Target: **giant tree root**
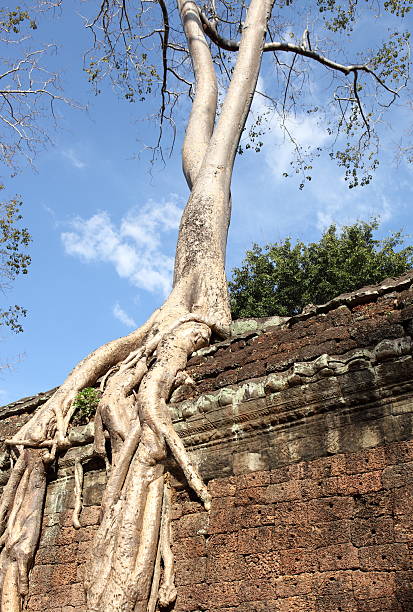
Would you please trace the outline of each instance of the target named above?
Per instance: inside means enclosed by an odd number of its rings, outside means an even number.
[[[95,452],[105,456],[105,430],[109,435],[112,457],[110,471],[101,506],[101,522],[94,540],[85,574],[85,587],[88,612],[152,612],[158,607],[169,607],[176,597],[173,563],[170,541],[171,530],[170,521],[171,491],[164,473],[163,460],[170,451],[184,472],[190,485],[209,509],[210,497],[205,485],[173,427],[167,403],[177,376],[185,368],[188,355],[209,343],[212,323],[198,313],[184,313],[180,311],[178,318],[166,317],[162,325],[154,320],[142,330],[115,343],[114,352],[118,361],[108,359],[108,345],[93,353],[76,368],[64,385],[9,442],[17,457],[0,506],[1,547],[0,564],[1,612],[21,612],[28,590],[28,576],[39,540],[46,486],[46,470],[60,450],[70,447],[67,432],[73,412],[72,401],[82,386],[93,384],[103,375],[103,393],[95,418]],[[75,506],[73,516],[73,527],[80,528],[81,499],[83,476],[82,459],[75,464]]]

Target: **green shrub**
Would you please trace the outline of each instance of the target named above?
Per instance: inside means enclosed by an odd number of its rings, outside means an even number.
[[[87,387],[80,391],[79,391],[74,400],[73,404],[75,408],[75,411],[72,418],[72,425],[83,425],[88,423],[94,415],[101,397],[101,393],[98,389]]]

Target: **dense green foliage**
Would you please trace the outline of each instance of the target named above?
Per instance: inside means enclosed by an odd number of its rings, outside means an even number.
[[[20,213],[21,202],[16,199],[11,199],[13,200],[0,202],[0,287],[4,292],[8,287],[9,283],[15,279],[19,274],[27,274],[31,259],[27,252],[27,248],[32,239],[26,227],[21,229],[20,224],[22,217]],[[18,305],[13,306],[0,308],[0,325],[6,325],[16,332],[24,331],[19,318],[26,315],[26,310],[22,307]]]
[[[304,306],[311,303],[321,304],[344,292],[352,291],[366,285],[376,283],[387,277],[400,275],[413,267],[413,246],[403,247],[404,237],[401,232],[396,232],[381,240],[373,236],[379,225],[375,219],[369,222],[358,222],[350,226],[345,226],[338,232],[336,225],[331,225],[323,234],[320,241],[306,245],[302,242],[292,243],[291,238],[261,247],[256,244],[247,252],[242,266],[233,270],[232,280],[229,284],[233,318],[247,317],[286,316],[301,312]]]
[[[90,387],[86,387],[77,394],[73,403],[75,410],[72,420],[72,424],[79,425],[87,424],[95,413],[102,393],[97,389]]]

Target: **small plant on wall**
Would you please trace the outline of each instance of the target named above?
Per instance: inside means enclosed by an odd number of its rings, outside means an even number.
[[[72,425],[83,425],[88,423],[95,414],[102,393],[97,389],[91,387],[87,387],[80,391],[79,391],[75,398],[74,403],[75,411],[72,420]]]

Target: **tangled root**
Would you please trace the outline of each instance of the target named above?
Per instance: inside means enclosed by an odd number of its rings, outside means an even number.
[[[162,463],[169,450],[182,469],[189,483],[208,509],[211,496],[173,427],[167,403],[177,376],[185,368],[188,355],[209,343],[212,325],[210,321],[196,314],[183,314],[163,327],[154,320],[142,330],[110,345],[106,345],[91,355],[77,367],[58,391],[8,443],[17,457],[0,505],[0,567],[1,611],[21,612],[28,592],[28,577],[39,540],[46,489],[46,468],[61,450],[70,447],[68,430],[74,410],[73,400],[79,390],[101,378],[102,396],[95,417],[94,453],[107,459],[105,442],[108,437],[111,450],[111,465],[101,505],[101,522],[93,542],[86,572],[85,585],[88,612],[128,611],[154,612],[157,607],[169,607],[176,598],[173,558],[171,548],[171,489]],[[86,456],[75,461],[75,506],[73,514],[73,526],[79,529],[82,505],[83,461]]]

